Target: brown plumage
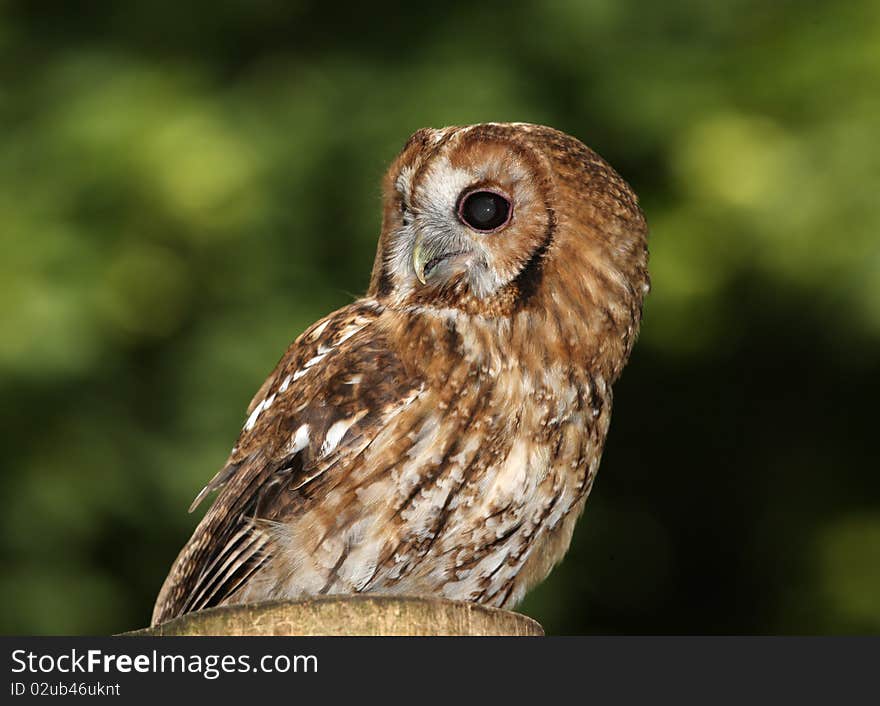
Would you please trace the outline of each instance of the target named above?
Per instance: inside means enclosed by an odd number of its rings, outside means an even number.
[[[217,489],[218,497],[175,562],[156,601],[153,624],[210,605],[361,592],[443,596],[501,606],[513,606],[563,555],[596,473],[610,419],[611,387],[625,364],[638,331],[643,298],[648,290],[646,225],[633,192],[605,161],[572,137],[546,127],[523,124],[488,124],[415,132],[385,176],[383,226],[368,295],[309,327],[291,346],[250,404],[249,417],[227,463],[196,500]]]

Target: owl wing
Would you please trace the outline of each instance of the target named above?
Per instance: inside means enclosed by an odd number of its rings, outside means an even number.
[[[345,474],[395,414],[414,399],[421,384],[408,375],[375,323],[382,310],[365,300],[351,305],[316,323],[292,344],[249,407],[247,420],[227,463],[195,499],[193,507],[215,489],[221,492],[177,558],[157,598],[152,621],[154,625],[184,613],[217,605],[230,597],[272,557],[271,526],[296,510],[312,481],[329,473]]]

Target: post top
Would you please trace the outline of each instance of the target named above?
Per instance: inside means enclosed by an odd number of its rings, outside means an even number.
[[[521,614],[468,602],[454,601],[439,598],[368,595],[328,596],[302,601],[277,601],[254,604],[222,606],[186,614],[157,626],[125,633],[136,636],[216,636],[221,635],[256,636],[543,636],[543,630],[539,623]]]

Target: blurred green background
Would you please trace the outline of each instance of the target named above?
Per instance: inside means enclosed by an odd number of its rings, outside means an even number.
[[[522,607],[554,633],[843,633],[880,631],[880,476],[877,459],[880,344],[880,5],[877,1],[557,2],[335,3],[259,0],[60,3],[0,0],[0,376],[3,442],[0,481],[0,633],[109,633],[145,626],[164,574],[199,517],[185,513],[193,496],[221,465],[241,426],[246,404],[291,339],[313,321],[366,289],[380,221],[379,177],[411,132],[420,127],[497,120],[537,121],[573,133],[606,157],[639,192],[650,226],[653,285],[640,342],[617,390],[615,417],[599,478],[567,559]]]

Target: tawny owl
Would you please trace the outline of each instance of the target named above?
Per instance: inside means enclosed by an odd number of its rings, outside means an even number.
[[[153,624],[208,606],[330,594],[370,593],[437,596],[512,607],[563,556],[596,474],[610,418],[612,391],[637,335],[643,299],[649,287],[645,222],[633,191],[607,163],[578,140],[550,128],[526,124],[485,124],[415,132],[390,168],[384,182],[384,219],[368,295],[318,321],[295,340],[250,404],[246,423],[226,465],[197,497],[194,506],[212,490],[221,492],[174,563],[155,604]]]

